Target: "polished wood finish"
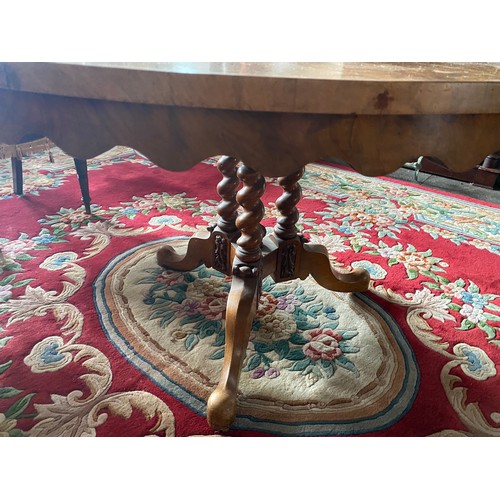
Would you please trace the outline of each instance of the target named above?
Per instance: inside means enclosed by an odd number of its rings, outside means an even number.
[[[500,113],[500,101],[494,102],[500,80],[500,63],[242,63],[147,63],[3,63],[0,67],[0,88],[19,91],[99,100],[209,109],[226,109],[248,111],[266,111],[290,113],[359,114],[430,114]]]
[[[159,265],[169,269],[180,271],[190,271],[203,264],[208,267],[213,267],[214,251],[214,240],[212,232],[205,230],[200,230],[194,236],[189,239],[186,249],[179,251],[168,245],[164,245],[157,253],[157,260]]]
[[[226,314],[225,331],[226,332],[224,362],[218,386],[210,396],[207,403],[207,418],[209,425],[218,430],[227,430],[236,416],[237,405],[236,400],[238,384],[242,365],[245,356],[253,319],[255,315],[259,298],[260,280],[258,276],[244,276],[233,275],[231,288],[228,298]]]
[[[421,156],[437,157],[455,172],[466,171],[500,148],[497,131],[500,127],[500,64],[399,64],[339,63],[270,65],[258,64],[209,65],[172,63],[115,64],[4,63],[0,67],[0,129],[4,141],[13,144],[29,133],[47,135],[72,157],[89,159],[119,144],[135,148],[157,164],[170,170],[186,170],[207,157],[224,154],[241,159],[245,164],[266,176],[286,176],[308,163],[327,156],[339,158],[366,175],[386,174]]]
[[[463,172],[480,163],[487,155],[500,150],[500,64],[308,63],[5,63],[0,64],[0,142],[15,143],[28,134],[48,137],[71,156],[85,160],[121,144],[137,149],[160,167],[175,171],[186,170],[208,157],[224,155],[217,164],[223,178],[217,187],[221,198],[216,225],[190,239],[184,252],[165,246],[158,253],[158,264],[184,272],[203,264],[233,277],[226,315],[226,347],[220,383],[207,403],[207,420],[217,429],[226,429],[235,417],[238,381],[263,278],[270,275],[278,282],[311,276],[327,289],[346,292],[367,290],[370,274],[361,269],[342,274],[332,268],[326,248],[309,244],[297,231],[297,203],[300,198],[299,180],[307,163],[326,157],[337,157],[367,175],[383,175],[423,156],[437,158],[453,171]],[[261,222],[265,211],[260,199],[265,188],[265,177],[278,177],[284,194],[276,201],[280,216],[272,234],[266,236]]]

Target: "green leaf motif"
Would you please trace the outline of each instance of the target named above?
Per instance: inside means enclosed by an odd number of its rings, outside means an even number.
[[[349,340],[353,338],[358,335],[358,332],[356,331],[345,331],[341,332],[338,333],[341,333],[343,341]]]
[[[224,345],[225,343],[225,333],[224,329],[222,329],[217,333],[216,338],[216,339],[212,345],[215,347],[219,347]]]
[[[10,336],[9,337],[5,337],[1,339],[0,340],[0,348],[4,347],[7,343],[7,342],[14,337]]]
[[[446,285],[450,283],[450,281],[442,276],[436,275],[436,279],[439,283],[444,284]],[[444,270],[440,270],[440,272],[445,272]]]
[[[160,323],[160,327],[162,327],[162,328],[168,325],[173,317],[175,313],[174,311],[167,311],[164,316]]]
[[[289,341],[291,343],[297,345],[304,345],[308,343],[308,341],[301,335],[297,333],[294,333],[290,336]]]
[[[248,360],[247,370],[250,371],[256,368],[260,365],[261,361],[261,357],[259,354],[255,354]]]
[[[324,360],[322,360],[321,365],[321,370],[326,378],[331,378],[334,374],[336,370],[335,364],[331,362],[328,362]]]
[[[335,362],[341,367],[351,372],[355,373],[359,372],[358,371],[355,365],[346,357],[342,355],[336,358],[335,357]]]
[[[457,330],[467,331],[472,329],[476,327],[476,324],[470,321],[470,320],[466,318],[462,320],[461,325]]]
[[[4,412],[5,417],[9,419],[14,419],[18,418],[27,407],[29,405],[30,401],[35,394],[36,393],[32,393],[25,396],[19,400]]]
[[[199,327],[199,338],[202,339],[213,335],[218,332],[222,329],[222,323],[217,320],[206,320],[201,323]]]
[[[17,255],[16,259],[20,261],[28,261],[33,259],[35,258],[27,254],[20,254],[18,255]]]
[[[0,280],[0,286],[8,285],[14,281],[16,277],[16,274],[11,274]]]
[[[4,373],[10,366],[11,365],[13,361],[11,360],[10,360],[5,363],[0,365],[0,374]]]
[[[487,334],[488,341],[489,340],[493,340],[496,336],[496,331],[494,328],[487,324],[483,322],[479,322],[477,326]]]
[[[30,278],[28,279],[22,280],[13,284],[12,287],[12,288],[16,288],[25,286],[31,282],[35,278]]]
[[[485,319],[491,321],[496,322],[500,322],[500,316],[494,315],[483,311],[483,315]]]
[[[278,341],[273,344],[273,348],[275,352],[279,355],[280,359],[286,358],[290,350],[289,343],[288,339],[284,339]]]
[[[288,352],[288,353],[285,358],[285,359],[293,361],[299,360],[303,360],[306,357],[303,351],[299,349],[293,349]]]
[[[210,361],[211,360],[215,360],[222,359],[224,356],[224,349],[219,349],[221,350],[216,351],[209,356]]]
[[[185,347],[187,351],[191,351],[199,341],[199,338],[195,334],[191,334],[187,336],[185,340]]]
[[[436,290],[440,290],[441,288],[440,286],[435,283],[429,282],[422,282],[422,285],[426,286],[428,288]]]
[[[419,274],[418,271],[417,271],[414,269],[407,268],[406,271],[408,278],[411,280],[418,278]]]
[[[306,368],[311,364],[311,359],[307,358],[302,360],[297,361],[290,367],[290,371],[302,371]]]
[[[13,397],[19,395],[22,391],[16,389],[12,387],[0,387],[0,397],[1,399],[5,399]]]
[[[273,346],[268,344],[268,343],[256,341],[252,341],[255,349],[258,353],[265,353],[273,351]]]

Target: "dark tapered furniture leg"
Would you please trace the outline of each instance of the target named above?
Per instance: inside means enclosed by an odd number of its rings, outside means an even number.
[[[15,157],[11,157],[11,161],[13,178],[13,189],[15,194],[19,195],[23,195],[23,183],[22,160],[19,158]]]
[[[80,187],[82,195],[82,200],[84,204],[86,213],[91,215],[89,187],[88,180],[87,160],[83,159],[74,158],[74,162],[76,169],[78,177]]]

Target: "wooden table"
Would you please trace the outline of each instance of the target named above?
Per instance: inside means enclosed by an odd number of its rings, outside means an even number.
[[[372,176],[386,174],[421,156],[436,157],[457,173],[465,171],[500,149],[500,64],[256,63],[1,63],[0,68],[0,142],[15,144],[32,134],[51,139],[70,156],[87,160],[119,144],[133,147],[161,167],[174,171],[187,170],[207,157],[223,155],[217,165],[223,177],[217,188],[222,200],[218,207],[218,224],[192,237],[182,255],[167,246],[158,251],[158,264],[171,269],[189,270],[203,263],[233,277],[227,306],[225,359],[219,384],[207,402],[207,419],[215,429],[226,429],[235,418],[238,380],[260,292],[261,280],[269,274],[278,282],[311,275],[324,287],[341,292],[367,290],[370,275],[362,268],[343,275],[332,270],[326,248],[309,244],[296,230],[301,192],[298,182],[307,163],[325,157],[336,157],[350,164],[361,173]],[[276,202],[281,215],[272,234],[266,237],[261,223],[265,211],[260,199],[265,188],[265,176],[278,177],[283,193]]]

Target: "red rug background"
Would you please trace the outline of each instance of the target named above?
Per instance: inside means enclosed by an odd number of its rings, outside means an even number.
[[[92,297],[92,282],[108,261],[125,248],[176,234],[190,236],[190,231],[174,231],[167,227],[150,234],[134,236],[109,245],[95,258],[86,261],[86,280],[84,286],[72,297],[85,317],[84,331],[78,342],[95,346],[106,355],[112,367],[113,379],[109,392],[144,391],[154,395],[167,404],[175,418],[175,436],[184,436],[213,434],[203,415],[197,415],[176,399],[163,391],[133,367],[107,342],[95,312]],[[34,345],[46,337],[55,335],[55,320],[52,313],[5,326],[8,314],[4,313],[0,318],[0,339],[6,336],[12,337],[0,351],[0,365],[13,361],[0,376],[0,387],[9,387],[21,391],[14,397],[0,399],[0,414],[5,412],[24,397],[30,400],[17,420],[17,428],[27,433],[36,422],[32,419],[37,414],[34,404],[49,403],[53,394],[67,394],[73,389],[83,389],[79,376],[85,374],[85,369],[78,370],[75,364],[63,372],[37,374],[31,371],[24,361]],[[215,166],[202,163],[185,173],[174,173],[148,166],[138,156],[135,161],[109,162],[98,170],[90,170],[89,175],[92,203],[104,207],[117,207],[123,202],[155,192],[181,193],[204,200],[218,200],[216,185],[220,178]],[[441,354],[426,348],[412,333],[407,324],[408,308],[388,302],[374,292],[367,293],[396,319],[402,328],[416,355],[421,374],[419,393],[408,414],[389,429],[367,435],[386,436],[426,436],[449,429],[476,435],[459,417],[450,404],[440,383],[440,374],[445,361]],[[20,197],[15,196],[0,200],[0,239],[17,240],[22,232],[30,239],[37,236],[45,225],[38,222],[62,208],[80,208],[80,192],[75,174],[69,175],[61,186]],[[449,280],[464,278],[480,286],[481,293],[498,294],[500,290],[500,261],[497,254],[465,244],[457,245],[444,237],[436,239],[426,232],[407,231],[397,234],[404,246],[411,243],[421,249],[432,249],[433,254],[446,258],[450,265],[446,272]],[[14,283],[33,277],[29,285],[34,288],[43,285],[45,290],[61,290],[61,280],[57,272],[42,269],[38,266],[53,252],[74,251],[79,254],[88,246],[88,242],[66,235],[67,242],[49,245],[48,250],[37,250],[30,253],[34,258],[21,263],[24,271],[3,270],[0,278],[18,273]],[[479,382],[462,374],[461,378],[467,390],[467,402],[478,403],[490,426],[500,432],[499,423],[487,416],[500,411],[500,388],[498,375]],[[452,346],[463,342],[480,348],[497,366],[500,359],[499,346],[487,341],[484,330],[476,328],[465,331],[438,321],[432,321],[433,334],[443,338]],[[386,267],[386,259],[376,255],[361,256],[351,250],[337,254],[337,262],[347,265],[362,258],[384,267],[389,273],[383,285],[402,295],[415,292],[418,284],[429,280],[424,276],[409,282],[403,266]],[[129,419],[111,415],[97,429],[97,436],[142,436],[149,433],[153,423],[135,409]],[[193,217],[175,210],[168,209],[157,214],[171,214],[183,219],[184,224],[205,226],[206,222],[201,215]],[[323,201],[308,198],[301,201],[298,208],[307,215],[324,208]],[[138,215],[133,219],[119,221],[138,228],[152,217],[153,212],[148,215]],[[274,202],[281,190],[268,182],[264,203]],[[261,432],[246,431],[228,431],[228,435],[269,435]],[[15,300],[25,292],[25,285],[10,289]],[[101,213],[95,205],[91,220],[97,221]],[[495,205],[469,200],[473,204],[499,209]],[[498,328],[500,324],[493,322],[493,328]],[[275,223],[271,218],[266,225]],[[497,329],[495,339],[500,339]]]

